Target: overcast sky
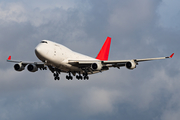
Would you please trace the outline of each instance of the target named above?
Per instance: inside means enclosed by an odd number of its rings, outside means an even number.
[[[33,0],[29,1],[23,0],[1,0],[0,3],[0,109],[0,119],[3,120],[41,120],[39,119],[48,120],[103,120],[170,120],[178,120],[180,117],[180,67],[179,56],[180,44],[180,0],[84,0]],[[112,37],[111,49],[109,59],[111,60],[143,58],[168,56],[174,52],[175,56],[171,59],[140,63],[135,70],[129,70],[125,68],[117,69],[115,68],[108,71],[90,76],[90,81],[79,81],[77,80],[69,81],[65,79],[65,74],[61,73],[61,81],[54,81],[53,74],[49,71],[39,71],[35,73],[31,73],[26,70],[18,72],[13,69],[14,64],[5,62],[9,55],[12,55],[12,59],[30,61],[40,61],[35,57],[34,49],[41,40],[46,39],[60,43],[70,48],[75,51],[94,57],[97,55],[107,36]]]

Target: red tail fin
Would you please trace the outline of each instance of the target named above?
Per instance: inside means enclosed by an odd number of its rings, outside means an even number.
[[[111,38],[109,37],[108,36],[100,51],[96,58],[96,59],[103,60],[108,60],[109,53],[111,41]]]

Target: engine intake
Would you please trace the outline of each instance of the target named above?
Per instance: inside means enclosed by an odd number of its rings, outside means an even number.
[[[137,65],[135,61],[133,60],[130,61],[126,63],[126,68],[131,69],[131,70],[137,67],[135,66]]]
[[[39,71],[38,70],[38,69],[36,65],[34,64],[29,64],[27,67],[28,71],[33,72]]]
[[[17,71],[21,71],[24,70],[25,67],[21,64],[23,63],[19,63],[14,65],[14,69]]]
[[[103,66],[102,65],[101,63],[93,63],[91,66],[92,69],[95,70],[101,70]]]

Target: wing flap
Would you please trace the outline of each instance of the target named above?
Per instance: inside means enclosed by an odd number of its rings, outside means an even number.
[[[108,61],[104,61],[101,63],[106,64],[123,64],[129,62],[131,60],[110,60]]]
[[[78,64],[76,63],[81,64],[91,64],[97,62],[102,62],[99,60],[68,60],[68,63],[71,64]]]

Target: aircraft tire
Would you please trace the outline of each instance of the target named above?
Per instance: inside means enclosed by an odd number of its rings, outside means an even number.
[[[84,76],[84,80],[87,80],[85,79],[89,80],[89,77],[88,76]]]
[[[66,79],[69,80],[70,79],[69,76],[66,76]]]
[[[56,73],[52,74],[55,76],[56,76]]]

